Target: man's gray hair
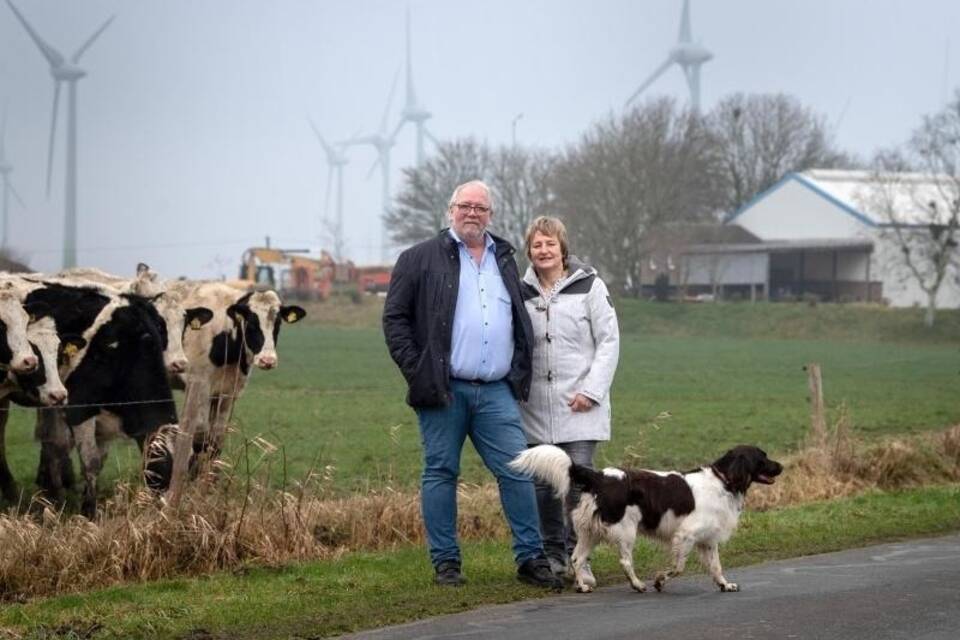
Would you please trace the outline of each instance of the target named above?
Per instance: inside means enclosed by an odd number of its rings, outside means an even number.
[[[494,201],[494,195],[492,190],[484,181],[477,179],[479,180],[473,180],[460,185],[455,188],[448,203],[448,209],[456,203],[459,193],[464,189],[468,187],[475,186],[482,188],[486,192],[491,212],[495,210]]]

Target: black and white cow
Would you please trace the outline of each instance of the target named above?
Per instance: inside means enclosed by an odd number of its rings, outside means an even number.
[[[235,402],[245,387],[252,367],[267,370],[276,368],[280,364],[276,348],[282,323],[295,323],[306,315],[305,309],[295,305],[283,305],[275,291],[245,292],[219,282],[176,282],[169,284],[169,290],[182,294],[188,306],[202,306],[213,310],[213,319],[199,330],[188,332],[184,339],[184,347],[189,363],[187,371],[180,379],[189,396],[193,385],[206,398],[210,408],[207,423],[199,426],[195,439],[195,450],[205,449],[213,456],[218,455]]]
[[[81,336],[67,336],[61,341],[52,318],[44,317],[31,324],[27,330],[27,338],[41,364],[32,373],[18,374],[11,371],[0,372],[4,376],[0,385],[0,492],[9,503],[15,501],[19,493],[6,459],[5,450],[5,432],[11,401],[26,407],[56,407],[66,403],[69,394],[60,377],[58,367],[86,345]]]
[[[197,329],[209,321],[213,315],[210,309],[201,306],[185,307],[182,291],[169,289],[164,281],[144,263],[138,263],[135,278],[125,278],[111,274],[95,268],[80,267],[64,270],[58,273],[57,277],[67,282],[92,283],[109,286],[119,293],[129,293],[145,297],[151,300],[165,323],[168,341],[164,354],[164,360],[167,371],[172,376],[185,373],[188,362],[183,347],[183,335],[187,329]]]
[[[16,373],[30,373],[39,366],[39,360],[29,344],[26,336],[27,328],[32,318],[34,319],[39,315],[29,306],[25,306],[24,297],[26,290],[21,286],[19,278],[10,274],[1,274],[0,279],[0,369],[8,369]]]
[[[105,449],[97,443],[97,420],[136,440],[142,450],[162,426],[177,424],[176,410],[163,359],[167,343],[166,325],[149,299],[130,294],[117,294],[106,287],[79,286],[45,282],[27,296],[28,301],[47,303],[60,334],[80,334],[87,344],[61,373],[70,399],[69,405],[61,412],[39,412],[38,431],[42,444],[38,484],[54,497],[62,496],[64,471],[62,465],[69,460],[70,431],[78,448],[86,484],[82,504],[83,513],[91,517],[96,511],[96,479],[102,465]],[[148,460],[146,474],[148,485],[161,490],[168,481],[169,460]],[[105,429],[101,429],[101,443]]]

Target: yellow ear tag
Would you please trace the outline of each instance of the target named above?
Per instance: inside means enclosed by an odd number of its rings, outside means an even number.
[[[295,322],[297,320],[297,316],[296,312],[292,312],[288,313],[287,320],[290,324],[291,323]]]
[[[64,354],[69,357],[72,357],[77,354],[79,350],[76,344],[70,343],[64,347]]]
[[[190,325],[191,329],[196,330],[200,329],[203,326],[198,318],[194,318],[193,320],[192,318]]]

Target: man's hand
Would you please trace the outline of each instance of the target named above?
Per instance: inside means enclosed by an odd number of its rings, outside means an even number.
[[[573,412],[585,412],[591,410],[597,403],[579,392],[568,404]]]

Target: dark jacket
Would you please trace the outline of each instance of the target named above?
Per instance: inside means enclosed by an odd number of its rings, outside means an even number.
[[[460,268],[459,249],[448,231],[444,228],[438,236],[415,245],[402,253],[394,266],[383,312],[383,329],[389,351],[408,383],[407,403],[416,408],[439,407],[449,404],[450,358],[453,322],[459,286]],[[517,399],[527,400],[530,388],[533,336],[531,323],[523,302],[517,265],[513,257],[515,250],[508,242],[491,234],[494,241],[497,264],[512,303],[514,350],[510,371],[506,379]]]

